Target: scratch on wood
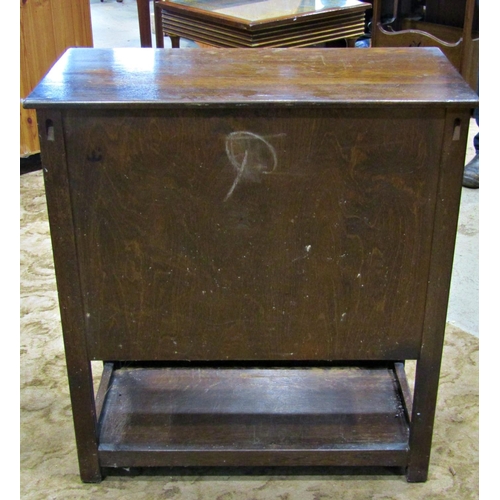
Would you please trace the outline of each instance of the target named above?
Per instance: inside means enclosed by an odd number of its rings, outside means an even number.
[[[268,174],[275,171],[278,163],[275,148],[263,137],[251,132],[245,131],[237,131],[229,134],[226,139],[225,148],[227,156],[236,173],[235,179],[224,200],[227,201],[231,196],[237,186],[243,178],[252,179],[258,179],[259,174]],[[263,145],[270,157],[272,165],[270,167],[263,162],[261,152]],[[241,161],[238,160],[242,157]]]

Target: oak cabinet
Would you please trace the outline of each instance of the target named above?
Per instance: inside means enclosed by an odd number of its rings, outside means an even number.
[[[406,467],[408,481],[424,481],[427,475],[469,118],[478,98],[437,48],[405,49],[203,49],[70,49],[24,103],[37,110],[42,134],[42,157],[81,474],[83,481],[99,481],[107,467],[302,465],[369,465]],[[106,366],[95,402],[92,387],[91,360],[102,360]],[[413,395],[405,378],[404,361],[418,360]]]

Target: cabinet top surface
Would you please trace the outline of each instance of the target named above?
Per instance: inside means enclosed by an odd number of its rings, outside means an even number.
[[[42,108],[91,107],[106,108],[253,105],[290,105],[381,106],[403,103],[410,105],[429,105],[474,107],[477,103],[477,96],[437,48],[381,48],[359,49],[292,48],[282,49],[167,49],[127,48],[117,49],[69,48],[23,103],[26,108]]]

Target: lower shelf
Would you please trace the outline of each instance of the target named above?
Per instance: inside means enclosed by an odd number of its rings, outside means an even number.
[[[230,465],[239,466],[298,465],[360,465],[403,466],[407,463],[409,427],[399,383],[394,367],[386,366],[371,367],[295,368],[185,368],[130,367],[114,369],[108,379],[99,420],[99,456],[102,467],[190,466]]]

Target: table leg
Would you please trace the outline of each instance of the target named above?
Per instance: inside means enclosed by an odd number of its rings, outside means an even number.
[[[137,7],[138,11],[139,25],[140,39],[141,47],[152,47],[152,40],[150,15],[149,0],[137,0]]]

